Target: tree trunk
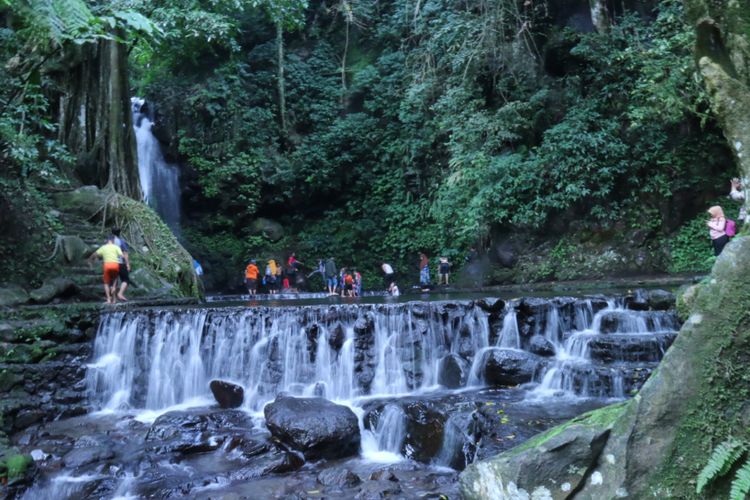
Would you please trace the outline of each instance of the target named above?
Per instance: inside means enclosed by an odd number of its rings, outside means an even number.
[[[279,116],[281,131],[283,138],[286,139],[287,135],[286,109],[285,96],[284,69],[284,52],[283,29],[281,22],[276,22],[277,63],[278,74],[277,80],[279,99]]]
[[[341,98],[340,102],[342,109],[345,105],[346,101],[347,88],[346,81],[346,66],[347,56],[349,44],[350,28],[350,24],[348,20],[346,20],[345,25],[345,44],[343,53],[342,57],[341,74]]]
[[[59,138],[76,157],[78,174],[84,182],[111,189],[121,194],[140,200],[142,196],[139,179],[130,101],[127,68],[127,49],[125,45],[111,40],[104,40],[72,49],[65,57],[79,61],[69,71],[56,77],[62,89],[59,99]]]
[[[600,33],[605,33],[609,31],[610,22],[610,18],[606,3],[606,0],[589,0],[590,10],[592,23],[597,31]]]

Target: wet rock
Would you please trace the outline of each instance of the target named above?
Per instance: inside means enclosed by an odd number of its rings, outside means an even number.
[[[279,474],[293,471],[298,469],[304,464],[304,460],[302,456],[281,446],[274,445],[252,456],[244,455],[245,460],[242,467],[232,472],[231,479],[237,481],[244,481],[253,479],[270,474]]]
[[[210,383],[210,388],[216,400],[220,407],[225,409],[236,408],[242,405],[244,398],[244,390],[242,386],[221,380],[212,380]]]
[[[535,438],[532,444],[511,450],[486,461],[477,462],[469,466],[460,476],[461,496],[468,500],[491,498],[511,498],[510,484],[522,491],[524,499],[541,487],[547,490],[550,498],[560,500],[568,498],[591,473],[596,466],[616,417],[620,415],[623,405],[617,405],[614,410],[610,408],[601,409],[595,418],[590,414],[576,419],[561,429]]]
[[[343,345],[346,336],[343,325],[338,321],[335,326],[330,330],[329,335],[328,341],[330,346],[335,350],[339,351]]]
[[[321,484],[327,486],[337,486],[343,488],[347,488],[356,486],[362,482],[359,476],[346,468],[340,468],[329,468],[322,471],[317,475],[317,481]]]
[[[649,309],[648,296],[648,291],[644,289],[636,289],[631,292],[624,298],[625,308],[638,311],[645,311]]]
[[[31,291],[29,294],[31,300],[37,303],[47,303],[58,297],[63,297],[72,295],[77,292],[78,288],[76,284],[71,280],[67,278],[52,278],[52,279],[45,281],[43,285],[39,288]]]
[[[192,410],[169,412],[158,417],[147,433],[145,439],[149,449],[161,452],[175,452],[183,454],[198,453],[217,449],[228,439],[234,435],[243,435],[252,431],[253,425],[251,418],[244,412],[239,410],[214,410],[204,408]]]
[[[273,436],[292,448],[301,451],[308,458],[336,458],[349,456],[357,453],[359,447],[360,435],[357,417],[350,409],[321,398],[301,398],[278,396],[274,402],[267,405],[264,409],[267,426]]]
[[[494,348],[489,350],[484,354],[483,367],[484,378],[486,383],[493,386],[510,386],[517,385],[531,381],[536,370],[541,361],[539,357],[534,354],[524,351],[512,349]]]
[[[648,291],[648,304],[651,310],[665,311],[674,308],[676,303],[676,298],[674,294],[664,290],[657,289]]]
[[[64,467],[73,469],[94,463],[100,463],[114,458],[115,454],[110,445],[105,444],[95,446],[77,447],[66,454],[63,458]]]
[[[438,366],[438,383],[449,388],[456,388],[463,387],[466,383],[468,377],[469,365],[463,358],[455,354],[449,354],[441,359]]]
[[[364,393],[368,393],[375,375],[375,369],[377,362],[374,346],[374,321],[370,314],[357,319],[354,325],[354,336],[355,350],[354,359],[355,363],[354,370],[357,385],[361,388]]]
[[[613,334],[605,336],[597,336],[589,341],[589,352],[592,359],[607,362],[654,362],[660,360],[677,335],[673,333],[665,333],[661,334],[645,334],[631,335]]]
[[[406,430],[403,449],[405,456],[414,460],[427,463],[439,453],[442,447],[445,423],[448,416],[436,405],[428,401],[416,401],[404,404],[403,409],[406,416]]]
[[[555,348],[553,344],[549,340],[544,337],[540,335],[534,335],[529,341],[528,349],[530,352],[539,356],[550,357],[555,355]]]
[[[22,287],[15,285],[9,285],[4,287],[0,287],[0,307],[10,307],[26,303],[29,299],[29,295]]]
[[[385,481],[398,482],[399,480],[391,468],[382,468],[384,469],[379,469],[371,473],[369,479],[372,481]]]
[[[505,307],[505,303],[502,299],[496,298],[484,298],[476,301],[476,305],[486,312],[491,313],[497,313],[503,311]]]

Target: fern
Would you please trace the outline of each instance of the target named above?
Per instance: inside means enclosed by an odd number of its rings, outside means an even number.
[[[750,491],[750,457],[737,472],[731,485],[730,496],[730,500],[744,500]]]
[[[717,446],[714,450],[708,462],[698,476],[696,488],[696,492],[700,493],[710,481],[727,473],[738,459],[744,454],[747,448],[744,443],[734,438],[729,438]]]

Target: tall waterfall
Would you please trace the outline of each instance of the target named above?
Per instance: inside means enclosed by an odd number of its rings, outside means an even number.
[[[180,200],[179,170],[176,165],[169,164],[165,161],[159,142],[152,132],[153,118],[146,108],[144,99],[133,97],[131,99],[133,118],[137,147],[137,153],[140,181],[145,201],[156,211],[170,228],[177,234],[179,229],[181,207]]]

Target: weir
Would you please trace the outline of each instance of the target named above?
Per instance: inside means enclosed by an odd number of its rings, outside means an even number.
[[[96,338],[93,362],[88,367],[87,383],[91,403],[96,410],[149,410],[155,415],[178,405],[187,406],[211,403],[208,381],[219,378],[245,387],[244,408],[256,415],[281,392],[301,396],[320,396],[359,409],[373,400],[394,400],[365,419],[379,451],[397,453],[404,446],[403,415],[397,399],[447,391],[446,386],[455,391],[492,386],[522,386],[528,399],[554,402],[555,398],[624,398],[640,387],[673,339],[680,325],[672,311],[637,311],[624,308],[624,301],[594,297],[542,299],[530,298],[507,301],[493,299],[392,304],[358,304],[293,307],[209,308],[123,311],[104,314]],[[447,447],[462,446],[464,441],[446,433]],[[449,464],[453,451],[442,451],[442,462]],[[456,432],[456,421],[446,427]]]
[[[679,324],[670,304],[634,297],[575,297],[499,299],[489,298],[394,303],[256,304],[252,306],[138,308],[103,312],[81,384],[88,398],[89,414],[49,423],[40,434],[19,435],[18,439],[61,464],[26,492],[25,498],[171,497],[209,498],[218,493],[234,493],[248,498],[287,497],[297,491],[325,491],[327,495],[396,495],[395,483],[404,498],[420,498],[427,493],[457,495],[457,473],[475,461],[489,458],[581,413],[631,396],[645,381],[675,337]],[[332,438],[348,447],[345,455],[326,456],[301,451],[272,429],[283,420],[300,427],[298,439],[324,435],[343,411],[349,420]],[[218,408],[208,386],[216,378],[243,386],[244,400],[239,410]],[[286,396],[310,397],[319,412],[301,414],[300,401]],[[276,418],[264,411],[276,407]]]

